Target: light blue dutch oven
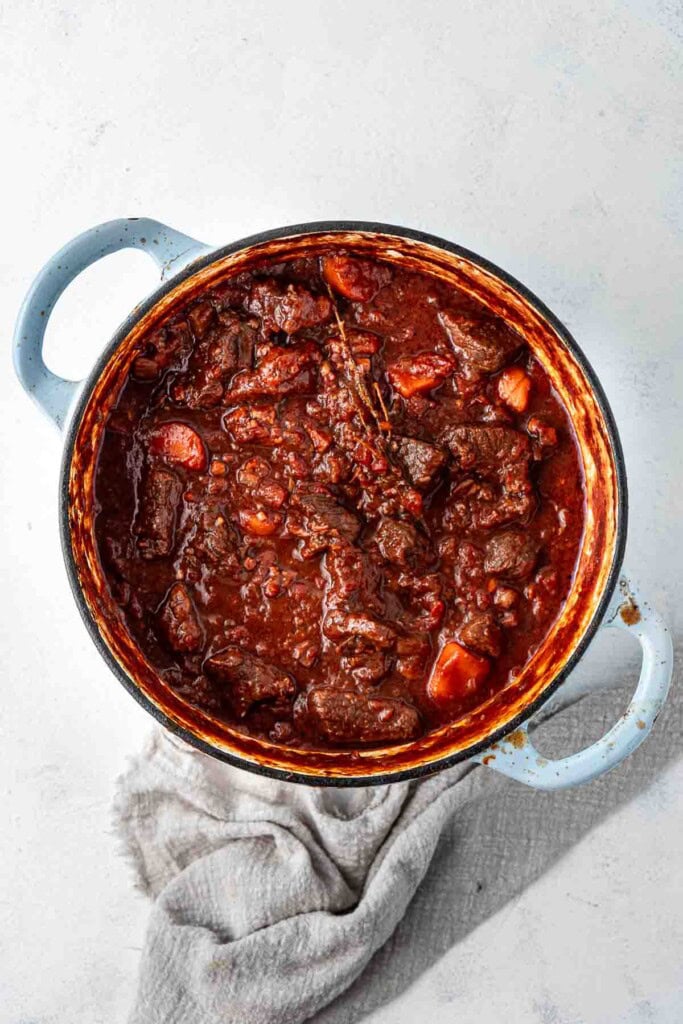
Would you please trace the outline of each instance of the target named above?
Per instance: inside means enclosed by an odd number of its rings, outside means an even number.
[[[158,721],[206,753],[255,772],[313,785],[365,785],[417,778],[468,758],[538,789],[553,790],[588,782],[615,767],[647,738],[666,698],[672,674],[672,644],[667,627],[621,564],[626,534],[627,498],[623,459],[617,432],[604,392],[582,352],[557,318],[519,282],[477,255],[447,241],[404,228],[371,223],[327,222],[285,227],[214,249],[150,219],[121,219],[98,226],[71,241],[45,265],[30,288],[17,320],[14,342],[15,371],[29,396],[65,435],[60,511],[65,561],[74,596],[94,642],[119,680]],[[257,258],[309,254],[332,244],[414,266],[455,282],[516,323],[542,362],[572,415],[584,463],[589,524],[575,584],[549,647],[533,657],[529,674],[498,696],[486,715],[474,715],[412,744],[372,751],[315,753],[293,751],[245,738],[184,703],[163,685],[123,631],[99,574],[88,539],[92,498],[87,486],[103,418],[134,355],[137,335],[191,294]],[[146,251],[160,268],[162,285],[123,323],[86,381],[70,382],[49,371],[41,355],[45,330],[55,303],[72,280],[93,262],[126,247]],[[618,629],[632,634],[642,647],[642,665],[635,693],[624,714],[599,741],[574,754],[556,760],[545,758],[535,749],[528,730],[543,707],[544,713],[599,628]]]

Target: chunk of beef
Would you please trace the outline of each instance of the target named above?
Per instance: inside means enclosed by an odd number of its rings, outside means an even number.
[[[340,661],[340,671],[341,688],[351,678],[359,688],[373,686],[383,678],[389,670],[391,662],[389,654],[384,650],[378,649],[363,640],[353,640],[346,643]]]
[[[248,369],[252,367],[254,363],[257,344],[257,338],[256,323],[253,319],[246,323],[240,322],[238,329],[236,330],[237,352],[237,364],[239,369]]]
[[[383,517],[376,530],[374,539],[384,559],[397,565],[405,567],[409,564],[409,556],[415,549],[418,543],[418,535],[416,530],[409,522]]]
[[[373,623],[383,625],[381,621],[385,608],[380,589],[382,576],[376,560],[344,539],[327,547],[322,564],[325,582],[324,603],[328,614],[335,614],[328,624],[330,630],[342,639],[369,633],[375,629],[368,621],[361,626],[360,620],[343,621],[350,612],[371,617]],[[388,640],[388,632],[380,635]]]
[[[475,376],[495,373],[508,363],[524,343],[524,339],[501,318],[484,312],[473,314],[458,314],[448,311],[442,311],[439,315],[439,319],[460,362],[460,368],[466,376]]]
[[[492,615],[484,612],[473,612],[459,629],[459,639],[467,647],[475,651],[495,658],[501,653],[501,631]]]
[[[177,323],[161,328],[152,335],[143,352],[133,361],[132,368],[133,376],[140,380],[154,380],[160,375],[162,371],[170,367],[180,367],[184,365],[188,358],[192,349],[193,340],[189,325],[185,320]]]
[[[343,347],[338,337],[330,339],[331,350],[337,361],[336,372],[331,361],[324,361],[321,365],[318,375],[319,392],[316,404],[318,417],[325,416],[327,424],[349,425],[358,415],[358,401],[353,388],[349,386],[349,376],[347,372],[348,361],[343,357]]]
[[[313,689],[297,703],[296,712],[297,719],[310,735],[334,743],[358,742],[363,743],[396,742],[413,738],[421,730],[418,710],[401,700],[381,697],[370,697],[351,691],[321,687]]]
[[[343,640],[349,637],[360,637],[377,647],[388,648],[394,644],[396,637],[395,629],[374,616],[364,612],[350,613],[346,614],[340,610],[330,610],[325,617],[323,624],[323,631],[329,638],[336,641]]]
[[[386,375],[393,388],[404,398],[430,391],[442,383],[452,372],[454,368],[454,363],[451,357],[434,352],[427,352],[409,356],[403,356],[387,367]]]
[[[121,537],[108,535],[103,538],[102,545],[103,560],[107,566],[112,568],[118,576],[125,579],[128,573],[132,553],[128,539],[125,534]]]
[[[135,380],[148,382],[157,380],[162,370],[162,363],[155,353],[151,353],[147,350],[144,354],[137,356],[133,361],[131,369],[132,376]]]
[[[224,571],[237,565],[237,560],[235,555],[236,539],[224,515],[216,509],[208,508],[199,513],[193,544],[212,564],[221,564]]]
[[[272,279],[257,282],[252,286],[246,304],[249,312],[260,318],[265,331],[269,333],[275,333],[281,330],[290,335],[304,328],[313,327],[329,322],[333,313],[333,304],[327,295],[314,295],[301,284],[290,284],[283,288],[282,284]]]
[[[355,364],[354,377],[359,374],[364,378],[366,387],[371,386],[370,375],[372,357],[378,353],[381,347],[381,339],[376,335],[369,332],[346,328],[344,338],[338,335],[334,335],[327,339],[325,346],[329,360],[336,370],[341,372],[344,377],[348,377],[349,369],[349,351]]]
[[[351,542],[356,540],[361,530],[361,522],[356,514],[343,506],[330,492],[306,491],[298,490],[292,495],[292,503],[303,516],[303,528],[305,534],[310,533],[326,538],[331,534],[339,538],[344,538]]]
[[[442,577],[437,573],[424,573],[416,574],[412,571],[406,571],[399,574],[396,579],[396,584],[402,591],[401,598],[415,617],[414,626],[423,629],[432,629],[439,625],[445,612],[446,608],[442,592]]]
[[[257,322],[252,320],[244,320],[235,313],[221,313],[218,319],[218,324],[211,332],[208,339],[208,360],[224,377],[239,369],[252,368],[257,339]]]
[[[273,468],[270,462],[260,456],[251,456],[242,463],[237,470],[236,475],[237,481],[244,487],[250,490],[258,486],[260,482],[272,476]]]
[[[500,492],[498,508],[490,510],[490,514],[482,516],[482,525],[487,528],[508,523],[517,520],[528,520],[537,507],[537,501],[532,482],[529,476],[529,463],[525,461],[517,464],[506,466],[500,476]]]
[[[175,402],[192,410],[211,409],[220,404],[223,397],[224,391],[222,383],[215,379],[205,367],[202,371],[186,375],[182,380],[174,381],[170,390],[171,396]]]
[[[506,466],[516,463],[528,463],[531,454],[528,438],[513,428],[499,425],[483,425],[471,424],[453,427],[446,430],[443,439],[463,470],[475,469],[483,475],[498,474]]]
[[[240,497],[240,507],[237,511],[240,523],[246,531],[264,536],[274,532],[282,524],[282,516],[269,514],[275,513],[283,507],[289,498],[289,491],[275,478],[273,468],[269,462],[257,455],[249,458],[238,468],[236,478],[243,491]]]
[[[367,557],[349,542],[329,547],[325,554],[323,565],[329,579],[328,590],[328,601],[332,607],[353,606],[360,595],[371,588],[374,582]]]
[[[478,528],[487,529],[528,518],[537,504],[529,472],[531,449],[528,437],[508,426],[473,424],[450,428],[444,432],[443,438],[461,469],[476,475],[479,479],[466,478],[456,484],[449,498],[444,523],[450,528],[458,526],[464,514]]]
[[[467,479],[453,489],[444,508],[443,525],[449,531],[467,529],[472,526],[478,529],[488,530],[511,523],[517,520],[526,521],[533,513],[536,507],[536,500],[531,482],[527,475],[522,475],[518,481],[509,480],[510,487]]]
[[[480,548],[469,540],[455,536],[441,540],[438,547],[439,553],[444,560],[452,565],[453,579],[457,596],[467,607],[476,605],[478,594],[486,591],[487,579],[483,564],[484,554]]]
[[[419,680],[423,679],[426,664],[430,661],[432,651],[429,633],[412,632],[404,637],[398,637],[396,645],[396,661],[395,666],[396,672],[406,680]]]
[[[203,645],[203,632],[190,594],[186,586],[179,581],[172,586],[163,604],[159,617],[160,628],[170,647],[178,653],[196,653]]]
[[[525,531],[514,529],[509,529],[493,535],[486,545],[485,564],[486,571],[492,574],[518,579],[528,576],[534,568],[538,554],[539,546],[536,540]]]
[[[190,368],[196,373],[200,372],[209,377],[225,382],[240,366],[238,345],[241,333],[256,337],[255,329],[243,325],[236,316],[223,314],[220,323],[213,328],[206,339],[196,350],[196,358],[191,359]]]
[[[226,312],[230,312],[245,305],[253,279],[249,271],[243,271],[234,277],[230,277],[211,289],[211,297],[216,309]]]
[[[176,377],[171,388],[171,395],[174,401],[194,409],[204,409],[213,408],[221,402],[226,384],[235,371],[251,369],[257,334],[254,322],[244,321],[236,313],[221,313],[196,346],[188,364],[187,370]]]
[[[182,536],[178,548],[175,565],[181,569],[183,580],[187,583],[201,583],[204,593],[209,594],[217,581],[223,582],[231,577],[236,578],[241,566],[239,555],[239,540],[236,529],[227,521],[222,510],[216,504],[199,501],[192,503],[192,513],[183,520]],[[207,567],[220,567],[220,573],[207,572]]]
[[[349,483],[354,475],[354,468],[348,456],[333,445],[320,458],[311,468],[311,475],[323,485],[336,485]]]
[[[139,497],[139,509],[136,523],[137,543],[143,558],[150,559],[169,555],[173,549],[176,523],[182,492],[182,483],[172,470],[158,466],[151,466],[147,470]]]
[[[420,488],[428,488],[432,483],[436,475],[443,467],[447,460],[447,454],[440,448],[434,445],[416,438],[402,436],[395,439],[395,444],[397,453],[403,465],[412,484]]]
[[[292,677],[283,670],[235,646],[230,646],[208,657],[204,664],[204,669],[208,676],[227,688],[228,696],[235,713],[239,717],[244,717],[253,705],[265,701],[283,702],[290,699],[296,692],[296,684]]]
[[[320,349],[312,343],[308,342],[300,345],[288,347],[274,347],[263,356],[255,370],[244,370],[233,378],[229,391],[229,398],[234,400],[272,395],[304,394],[311,391],[313,384],[313,367],[320,359]]]
[[[362,359],[363,357],[370,358],[378,353],[382,345],[381,339],[376,334],[366,331],[346,328],[345,332],[347,342],[353,356],[358,359]]]
[[[250,405],[248,407],[242,406],[231,409],[223,417],[223,427],[237,444],[256,444],[266,446],[277,446],[283,442],[283,432],[277,418],[277,410],[275,405],[271,404]]]
[[[412,486],[401,466],[390,460],[372,435],[361,425],[361,421],[357,418],[334,423],[334,436],[337,451],[344,457],[344,463],[339,467],[344,473],[346,465],[353,467],[352,478],[358,497],[358,507],[369,519],[380,515],[398,516],[405,512],[413,516],[420,516],[423,511],[423,496]],[[332,405],[329,410],[332,417],[336,414]]]
[[[323,278],[335,291],[351,301],[369,302],[381,288],[391,280],[391,272],[388,267],[371,260],[338,254],[323,257],[321,261]]]
[[[206,300],[200,300],[189,310],[187,319],[193,334],[196,340],[201,340],[216,318],[215,310],[211,302]]]
[[[252,488],[251,495],[254,501],[269,508],[276,510],[282,508],[288,499],[289,493],[274,477],[266,477],[262,479]]]

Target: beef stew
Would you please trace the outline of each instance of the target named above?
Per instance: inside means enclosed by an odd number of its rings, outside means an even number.
[[[265,264],[216,285],[143,339],[106,430],[96,470],[96,536],[102,566],[128,629],[159,674],[184,700],[247,733],[278,744],[317,748],[401,743],[459,718],[515,679],[554,623],[571,584],[585,523],[581,463],[568,414],[521,334],[455,287],[424,274],[336,251],[321,257]]]

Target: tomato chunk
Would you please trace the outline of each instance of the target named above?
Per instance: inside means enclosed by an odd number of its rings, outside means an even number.
[[[420,393],[428,392],[440,384],[452,373],[454,365],[450,358],[434,353],[423,353],[415,356],[400,358],[387,369],[387,376],[394,389],[405,398]]]
[[[207,467],[207,457],[204,445],[198,433],[186,424],[179,422],[168,422],[158,426],[149,434],[149,449],[153,454],[162,456],[169,464],[181,466],[187,469],[202,471]]]
[[[530,396],[531,380],[522,368],[518,366],[511,366],[504,370],[498,378],[497,387],[499,396],[506,405],[516,412],[521,413],[526,410]]]
[[[491,668],[489,660],[485,657],[475,654],[459,643],[452,641],[444,645],[433,667],[427,686],[428,695],[436,704],[444,704],[469,698],[474,695],[479,686],[487,677]]]

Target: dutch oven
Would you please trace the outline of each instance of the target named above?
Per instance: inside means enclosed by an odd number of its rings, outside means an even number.
[[[120,219],[103,224],[76,237],[44,266],[30,289],[18,317],[15,336],[15,367],[23,387],[65,436],[59,500],[62,544],[69,581],[86,627],[108,666],[137,701],[167,728],[206,753],[243,768],[292,781],[318,785],[366,785],[420,777],[469,758],[537,788],[556,789],[589,781],[617,765],[647,737],[666,697],[672,673],[672,649],[669,630],[622,567],[627,523],[627,493],[623,457],[616,427],[600,382],[566,328],[528,289],[488,261],[448,241],[403,227],[363,222],[324,222],[282,227],[214,249],[150,219]],[[107,587],[94,543],[93,481],[102,430],[135,354],[137,339],[170,311],[224,278],[265,258],[283,261],[322,252],[332,246],[425,272],[465,290],[522,333],[571,416],[583,464],[586,501],[585,532],[574,580],[560,615],[538,651],[517,678],[474,713],[405,745],[370,750],[309,752],[276,745],[244,735],[186,703],[161,680],[127,633]],[[147,252],[161,269],[162,285],[132,312],[115,334],[85,381],[64,380],[47,369],[41,354],[46,326],[59,295],[86,266],[124,247]],[[642,667],[635,693],[625,713],[598,742],[557,761],[541,757],[527,732],[534,717],[556,692],[603,626],[629,631],[642,645]]]

